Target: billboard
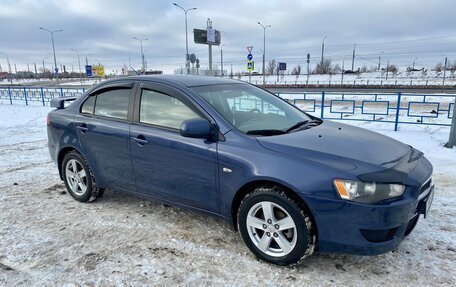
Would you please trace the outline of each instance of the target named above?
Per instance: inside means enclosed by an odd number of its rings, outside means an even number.
[[[212,29],[213,28],[207,28],[207,30],[199,29],[195,29],[193,30],[194,38],[194,42],[198,44],[203,44],[220,45],[221,41],[221,35],[220,31]]]
[[[100,77],[104,77],[105,75],[105,73],[104,66],[100,65],[98,66],[92,66],[92,68],[94,75]]]

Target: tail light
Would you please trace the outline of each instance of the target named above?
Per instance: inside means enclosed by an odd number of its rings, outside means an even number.
[[[47,126],[49,126],[51,122],[50,117],[50,116],[48,113],[46,117],[46,122]]]

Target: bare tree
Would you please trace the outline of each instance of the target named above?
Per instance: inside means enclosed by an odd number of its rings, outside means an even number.
[[[443,65],[440,61],[434,68],[434,70],[437,78],[438,77],[439,77],[443,70]]]
[[[332,67],[331,60],[327,58],[323,60],[323,63],[319,62],[315,68],[314,71],[314,73],[319,74],[327,74],[333,71],[331,69]]]
[[[340,73],[342,70],[340,65],[339,64],[335,64],[332,69],[332,72],[335,74]]]
[[[277,66],[275,59],[269,61],[266,69],[266,74],[269,75],[273,75],[276,70],[276,66]]]
[[[302,68],[299,64],[298,66],[294,67],[291,73],[291,74],[296,76],[296,81],[297,81],[301,73]]]

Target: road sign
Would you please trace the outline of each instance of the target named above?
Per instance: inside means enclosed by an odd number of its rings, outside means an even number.
[[[247,59],[250,61],[253,59],[253,55],[250,53],[247,55]]]
[[[279,71],[283,71],[286,70],[286,63],[279,63],[278,65]]]
[[[190,61],[193,65],[196,61],[196,55],[192,53],[190,56]]]
[[[85,66],[86,74],[87,77],[91,77],[93,75],[92,72],[92,67],[91,65],[87,65]]]
[[[251,51],[252,53],[253,47],[253,46],[247,46],[247,49],[250,55]]]
[[[252,71],[254,70],[254,61],[248,61],[247,64],[247,71],[251,72]]]

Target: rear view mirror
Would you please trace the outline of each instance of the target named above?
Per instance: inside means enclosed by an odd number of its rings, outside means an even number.
[[[193,118],[195,119],[191,119],[183,121],[180,128],[180,134],[185,137],[196,138],[200,138],[209,139],[213,137],[213,130],[211,125],[209,121],[205,119],[199,118]]]

